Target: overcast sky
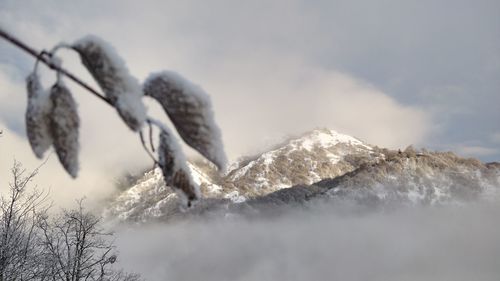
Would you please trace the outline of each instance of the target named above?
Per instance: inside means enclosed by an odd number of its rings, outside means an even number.
[[[151,72],[167,69],[176,71],[201,86],[210,94],[230,159],[256,151],[291,134],[297,134],[318,127],[328,127],[357,137],[369,143],[394,148],[403,148],[410,144],[440,150],[452,150],[463,156],[474,156],[486,161],[500,161],[500,2],[451,0],[435,1],[308,1],[304,0],[250,1],[13,1],[0,0],[0,25],[33,46],[48,49],[60,41],[71,42],[87,34],[95,34],[108,40],[125,60],[132,74],[142,80]],[[81,177],[74,182],[66,176],[53,155],[40,175],[39,185],[52,188],[58,200],[73,198],[91,192],[97,198],[106,193],[115,178],[124,171],[132,171],[151,163],[142,150],[139,141],[121,122],[114,112],[95,98],[73,85],[82,121]],[[24,80],[33,67],[33,59],[0,39],[0,126],[5,132],[0,141],[0,175],[3,182],[14,157],[32,168],[39,163],[33,156],[25,139],[23,119],[26,99]],[[90,77],[80,65],[76,55],[66,52],[61,54],[64,59],[64,66],[91,82]],[[163,116],[161,111],[155,104],[148,104],[150,115]],[[47,88],[55,76],[44,69],[43,76]]]

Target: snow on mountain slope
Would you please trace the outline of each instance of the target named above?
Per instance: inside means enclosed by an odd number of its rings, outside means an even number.
[[[166,213],[176,211],[179,207],[177,194],[169,187],[165,186],[161,171],[158,167],[148,172],[134,185],[116,197],[106,210],[104,216],[110,218],[115,218],[119,220],[142,221],[161,216]],[[214,197],[221,196],[222,189],[219,185],[212,183],[210,177],[203,173],[199,168],[192,164],[188,163],[194,182],[199,185],[202,192],[205,197]]]
[[[204,199],[186,212],[179,212],[178,198],[170,188],[165,186],[158,169],[148,172],[133,186],[118,196],[110,205],[105,214],[106,217],[139,222],[154,219],[168,220],[170,218],[213,213],[232,214],[255,213],[264,209],[269,210],[279,206],[304,205],[320,201],[351,202],[364,206],[458,204],[473,200],[498,198],[500,194],[500,164],[496,163],[484,164],[477,160],[461,158],[452,153],[432,152],[425,151],[416,152],[411,146],[404,151],[395,151],[370,146],[352,137],[323,129],[310,132],[283,144],[258,156],[234,163],[225,175],[220,175],[206,165],[188,163],[193,178],[200,186]]]
[[[269,206],[288,205],[295,203],[306,204],[310,202],[326,201],[330,204],[341,203],[369,207],[431,205],[461,204],[484,200],[496,202],[500,199],[500,167],[495,164],[484,164],[477,160],[461,158],[450,152],[433,152],[417,153],[410,148],[402,152],[379,149],[385,155],[381,160],[375,163],[361,166],[352,172],[335,178],[322,180],[312,185],[301,185],[267,195],[248,202],[251,206],[264,203]]]
[[[195,183],[199,185],[203,195],[206,196],[215,196],[220,195],[222,191],[222,187],[221,186],[216,184],[212,178],[203,172],[200,168],[195,165],[191,163],[188,163],[188,166],[191,172],[191,176],[192,176]]]
[[[424,154],[417,154],[411,151],[394,154],[386,153],[386,160],[381,161],[375,165],[362,167],[351,174],[347,174],[336,179],[325,180],[316,184],[329,188],[328,195],[370,204],[394,204],[417,205],[456,204],[480,200],[497,200],[500,188],[500,170],[474,159],[467,159],[461,158],[450,152],[428,152]]]
[[[325,178],[333,178],[356,169],[360,161],[376,161],[377,158],[371,147],[350,136],[341,134],[331,130],[323,129],[313,131],[304,135],[299,138],[291,140],[281,147],[264,153],[254,159],[233,164],[225,179],[225,185],[230,189],[238,190],[249,196],[261,196],[274,191],[300,184],[311,184]]]
[[[105,211],[104,216],[110,218],[115,218],[119,220],[123,220],[144,221],[148,218],[157,217],[162,210],[162,207],[168,205],[174,205],[173,203],[177,201],[177,194],[169,188],[164,185],[162,174],[160,169],[155,169],[145,173],[145,175],[134,185],[117,196],[111,203]],[[166,204],[170,202],[172,204]]]
[[[295,139],[291,139],[280,147],[264,153],[250,161],[242,161],[235,163],[227,174],[219,178],[211,177],[199,167],[191,163],[188,164],[195,182],[199,184],[204,198],[226,199],[235,203],[245,202],[249,198],[263,196],[278,190],[300,184],[310,184],[326,178],[333,178],[354,170],[362,163],[376,161],[380,155],[374,152],[373,148],[354,138],[331,130],[321,129],[323,130],[315,130]],[[170,188],[164,186],[159,170],[157,169],[147,173],[133,186],[118,196],[110,205],[105,216],[117,217],[121,220],[143,221],[150,217],[157,217],[178,207],[176,202],[177,197]]]

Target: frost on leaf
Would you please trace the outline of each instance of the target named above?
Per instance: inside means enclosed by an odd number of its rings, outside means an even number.
[[[150,76],[143,85],[145,94],[155,99],[160,103],[175,126],[181,137],[187,144],[195,149],[212,162],[220,169],[225,169],[226,161],[226,156],[223,147],[220,130],[215,122],[211,103],[208,95],[199,87],[193,84],[174,72],[164,71]]]
[[[41,159],[52,143],[52,138],[50,132],[50,121],[49,114],[50,116],[52,106],[47,93],[43,89],[38,77],[34,72],[26,78],[28,95],[27,104],[27,109],[25,115],[26,128],[28,140],[35,155]]]
[[[166,185],[175,189],[182,199],[187,199],[188,206],[194,201],[200,198],[200,193],[199,186],[192,180],[189,168],[187,167],[185,158],[177,142],[167,130],[166,128],[163,128],[160,134],[160,141],[158,150],[159,158],[159,162],[164,178]]]
[[[82,62],[97,82],[129,128],[136,132],[140,129],[146,118],[146,110],[141,99],[142,95],[142,90],[137,80],[131,76],[124,62],[116,53],[113,47],[103,40],[94,36],[87,36],[74,43],[73,47],[80,55]]]
[[[51,88],[50,99],[52,103],[51,126],[50,125],[54,147],[60,162],[68,173],[74,178],[76,178],[78,172],[79,132],[80,121],[77,112],[76,104],[69,90],[60,82]]]

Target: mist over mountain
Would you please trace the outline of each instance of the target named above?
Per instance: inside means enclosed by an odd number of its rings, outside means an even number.
[[[303,208],[320,204],[341,205],[346,203],[359,209],[374,208],[391,208],[403,206],[427,206],[458,205],[475,201],[495,201],[500,191],[500,163],[483,163],[478,160],[462,158],[451,152],[431,152],[424,149],[417,151],[411,146],[402,151],[395,151],[367,144],[353,137],[326,129],[318,129],[289,140],[257,156],[242,158],[231,165],[225,173],[219,174],[209,163],[189,163],[194,181],[200,185],[204,198],[193,207],[185,210],[180,207],[176,193],[164,184],[159,170],[155,169],[147,172],[133,185],[117,196],[109,205],[104,214],[110,220],[138,222],[164,221],[204,216],[225,217],[229,215],[251,216],[264,213],[278,213],[298,207]]]
[[[179,221],[172,223],[149,224],[138,227],[125,226],[117,229],[117,245],[120,250],[119,264],[126,268],[138,272],[148,280],[247,280],[334,280],[357,281],[362,280],[395,281],[405,280],[466,281],[471,280],[496,281],[500,275],[498,263],[500,259],[500,228],[498,222],[500,211],[498,204],[468,204],[464,206],[433,206],[425,208],[403,208],[386,211],[373,211],[359,212],[359,207],[348,205],[338,206],[320,203],[306,209],[298,207],[289,209],[280,216],[238,217],[230,216]]]
[[[188,210],[180,210],[176,194],[162,183],[160,170],[151,170],[127,190],[121,193],[108,207],[106,217],[125,223],[117,224],[118,244],[123,258],[118,263],[140,273],[149,280],[405,280],[497,280],[500,273],[498,265],[500,239],[499,215],[500,164],[462,158],[450,152],[432,152],[409,147],[402,151],[380,148],[330,130],[314,130],[252,157],[244,157],[232,164],[221,176],[208,163],[189,163],[194,179],[201,187],[204,199]]]

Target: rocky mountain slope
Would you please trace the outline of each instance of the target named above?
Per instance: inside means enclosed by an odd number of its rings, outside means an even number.
[[[320,199],[355,203],[365,206],[375,206],[459,204],[476,200],[498,200],[500,188],[500,165],[496,163],[485,164],[475,159],[467,159],[461,158],[450,152],[417,152],[411,147],[403,151],[392,151],[385,149],[376,149],[383,155],[376,163],[364,163],[355,170],[335,178],[322,180],[312,185],[300,185],[270,194],[253,201],[258,202],[263,201],[277,205]]]
[[[404,151],[393,151],[368,145],[355,138],[326,129],[313,131],[288,141],[258,156],[242,159],[231,165],[226,174],[218,175],[209,164],[189,164],[194,179],[200,186],[205,199],[193,208],[180,213],[176,194],[163,183],[159,169],[148,172],[138,182],[113,200],[105,214],[109,218],[139,222],[154,219],[165,219],[192,214],[209,213],[236,213],[252,212],[279,206],[314,204],[318,201],[335,202],[350,202],[364,206],[456,204],[470,200],[495,197],[500,187],[500,164],[485,164],[473,159],[464,159],[450,153],[415,151],[411,146]]]

